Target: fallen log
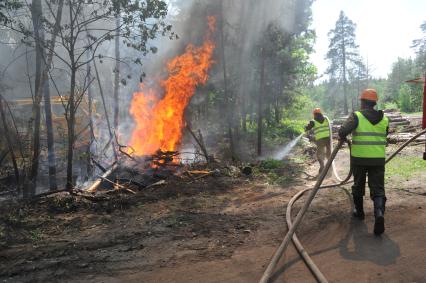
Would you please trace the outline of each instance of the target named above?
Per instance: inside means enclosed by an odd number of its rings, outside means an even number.
[[[399,112],[399,114],[386,114],[384,115],[390,119],[397,119],[402,118],[402,116]]]
[[[408,122],[409,124],[410,121],[401,117],[399,118],[397,118],[389,119],[390,124],[391,123],[406,122]]]
[[[409,141],[413,136],[414,138],[415,134],[407,133],[398,133],[400,134],[390,135],[388,138],[388,143],[393,144]],[[424,136],[422,136],[415,139],[416,144],[417,143],[422,143],[426,141],[426,137]]]
[[[69,190],[67,189],[59,189],[57,190],[44,192],[44,193],[37,194],[32,198],[35,199],[36,199],[49,196],[54,194],[66,192],[67,193],[69,193]]]
[[[202,175],[201,175],[195,178],[189,182],[187,183],[191,183],[195,182],[195,181],[211,175],[215,172],[213,171],[210,172]]]
[[[114,162],[113,166],[102,175],[98,178],[96,179],[94,183],[93,183],[84,191],[88,192],[93,193],[97,190],[98,186],[102,183],[103,178],[106,178],[114,171],[117,166],[116,162],[115,164]]]
[[[185,171],[191,174],[206,174],[211,173],[211,171],[203,170],[187,170],[189,171]]]
[[[404,121],[400,122],[390,122],[389,125],[390,127],[394,127],[401,126],[410,125],[410,121]]]
[[[420,125],[410,125],[406,127],[405,127],[402,129],[401,129],[400,133],[412,133],[417,131],[422,128],[418,126]]]
[[[398,109],[384,109],[383,112],[386,113],[392,113],[399,112]]]

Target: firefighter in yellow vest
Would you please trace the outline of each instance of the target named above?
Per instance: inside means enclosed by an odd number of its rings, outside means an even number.
[[[310,121],[308,125],[305,127],[305,131],[313,131],[314,140],[317,147],[316,155],[320,166],[319,171],[319,175],[324,168],[325,160],[329,158],[331,154],[330,142],[330,138],[329,121],[327,117],[323,115],[320,108],[315,108],[313,111],[314,119]]]
[[[344,123],[339,131],[339,135],[340,139],[345,139],[347,135],[352,134],[351,163],[354,179],[354,184],[352,187],[352,192],[355,208],[353,216],[362,220],[364,219],[363,200],[365,193],[366,178],[368,175],[368,185],[370,189],[370,196],[374,204],[374,213],[375,217],[374,232],[377,236],[381,234],[385,231],[384,222],[384,216],[386,199],[384,186],[385,164],[385,149],[387,138],[389,122],[387,117],[385,117],[383,111],[378,111],[374,109],[378,100],[377,92],[373,89],[367,89],[362,92],[360,97],[361,103],[361,110],[353,113]]]

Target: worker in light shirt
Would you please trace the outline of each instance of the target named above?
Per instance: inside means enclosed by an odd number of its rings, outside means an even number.
[[[325,162],[325,160],[329,158],[331,154],[331,150],[330,139],[331,138],[329,126],[329,121],[327,117],[323,115],[320,108],[314,108],[313,113],[314,119],[310,121],[308,125],[305,127],[305,131],[312,131],[313,133],[314,141],[317,147],[316,152],[317,159],[320,166],[319,171],[319,175],[323,171]]]

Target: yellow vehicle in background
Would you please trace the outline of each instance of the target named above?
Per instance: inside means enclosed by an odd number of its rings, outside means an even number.
[[[67,134],[67,123],[64,106],[68,103],[68,96],[53,96],[51,99],[52,119],[55,145],[55,151],[57,151],[57,155],[63,157],[65,156],[65,149],[68,141]],[[31,133],[29,120],[30,121],[32,113],[33,100],[30,98],[25,98],[23,99],[17,99],[8,101],[17,122],[18,131],[25,145],[25,152],[29,152],[29,148]],[[89,101],[85,95],[76,113],[75,128],[76,140],[74,146],[76,150],[85,148],[90,144],[90,128]],[[41,105],[42,120],[41,123],[41,138],[42,142],[46,140],[46,130],[44,104],[42,100]],[[92,116],[97,115],[96,110],[95,103],[92,102]]]

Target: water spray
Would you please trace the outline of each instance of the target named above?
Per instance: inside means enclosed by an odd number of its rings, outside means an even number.
[[[281,160],[288,155],[291,151],[296,145],[302,137],[303,135],[303,133],[301,134],[292,140],[280,150],[276,153],[275,154],[273,158],[279,160]]]

